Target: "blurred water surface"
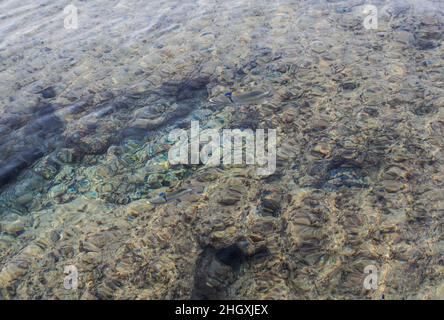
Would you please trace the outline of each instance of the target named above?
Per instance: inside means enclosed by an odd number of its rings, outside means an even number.
[[[0,13],[0,298],[286,298],[444,298],[443,258],[444,164],[443,160],[444,106],[444,1],[287,0],[159,0],[91,1],[1,0]],[[247,170],[171,168],[166,165],[167,135],[172,128],[186,127],[193,118],[209,128],[277,128],[279,133],[278,173],[266,181],[250,175]],[[61,285],[64,265],[77,264],[87,280],[78,292],[66,292]],[[381,276],[378,290],[363,290],[364,266],[377,265]],[[146,199],[157,199],[161,191],[185,196],[181,202],[153,208],[146,205]],[[377,9],[377,28],[369,30],[364,26],[365,6],[371,4]],[[78,28],[67,28],[67,5],[77,8]],[[230,104],[225,95],[233,91],[235,97],[266,96]],[[226,258],[234,255],[242,263],[242,267]],[[98,275],[93,270],[109,270]]]

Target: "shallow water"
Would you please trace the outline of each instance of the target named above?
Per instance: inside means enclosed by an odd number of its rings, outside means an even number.
[[[378,28],[365,29],[365,0],[293,1],[185,0],[72,2],[78,8],[78,29],[66,29],[64,23],[68,1],[7,1],[0,2],[0,291],[1,299],[345,299],[421,299],[444,298],[443,240],[444,184],[443,142],[444,124],[444,54],[443,47],[444,3],[440,1],[370,1],[378,10]],[[192,121],[198,121],[202,129],[277,129],[277,168],[272,176],[260,176],[253,165],[171,165],[167,154],[173,144],[167,135],[174,129],[189,129]],[[79,274],[77,290],[65,289],[65,266],[75,266]],[[366,289],[366,266],[374,266],[378,276],[376,287]]]

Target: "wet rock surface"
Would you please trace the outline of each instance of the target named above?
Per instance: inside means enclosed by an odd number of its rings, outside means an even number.
[[[0,299],[261,299],[420,299],[443,298],[443,250],[444,174],[443,150],[444,116],[443,83],[444,67],[442,55],[444,8],[440,1],[373,1],[379,10],[377,30],[364,29],[363,1],[258,1],[251,5],[237,1],[155,1],[148,5],[137,0],[105,4],[81,3],[82,22],[76,32],[63,29],[63,18],[56,27],[45,23],[18,37],[7,34],[0,45],[0,138]],[[191,121],[199,121],[201,128],[277,129],[276,171],[268,176],[258,176],[255,165],[171,165],[167,157],[173,143],[167,136],[174,128],[189,129]],[[25,21],[41,21],[62,13],[65,2],[38,7],[29,6],[28,16],[18,11],[9,28],[21,30]],[[65,265],[77,267],[80,281],[77,290],[66,290],[63,285]],[[364,289],[367,265],[377,266],[379,278],[377,290]],[[12,3],[5,2],[3,10],[12,10]]]

